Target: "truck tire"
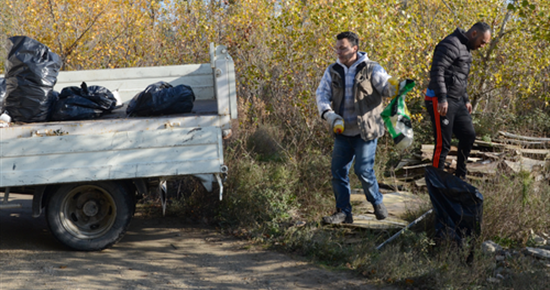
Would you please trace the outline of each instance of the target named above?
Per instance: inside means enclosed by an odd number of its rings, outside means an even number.
[[[68,184],[60,186],[50,197],[46,206],[46,217],[48,225],[55,238],[65,245],[76,250],[89,251],[96,251],[104,249],[119,241],[123,237],[130,222],[135,207],[134,198],[127,192],[127,188],[122,184],[110,181],[92,183]]]

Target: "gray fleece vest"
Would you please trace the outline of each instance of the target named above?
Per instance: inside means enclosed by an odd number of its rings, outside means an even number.
[[[353,88],[355,111],[357,115],[357,122],[361,132],[361,138],[366,141],[372,140],[383,136],[385,131],[383,121],[380,115],[383,109],[382,95],[372,86],[371,79],[373,70],[377,63],[369,60],[358,65],[356,71]],[[331,86],[332,90],[332,107],[335,112],[341,116],[341,109],[345,91],[345,74],[344,69],[339,63],[335,63],[330,66],[330,73],[332,80]]]

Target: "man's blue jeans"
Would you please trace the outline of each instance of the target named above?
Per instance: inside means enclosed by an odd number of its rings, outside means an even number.
[[[373,206],[382,203],[383,197],[379,190],[378,184],[373,166],[374,166],[377,143],[377,139],[365,141],[359,136],[351,137],[340,135],[336,135],[333,149],[331,169],[332,175],[332,185],[336,200],[336,207],[349,216],[353,210],[350,201],[350,195],[351,193],[349,179],[349,171],[354,158],[355,160],[354,171],[361,182],[366,198]]]

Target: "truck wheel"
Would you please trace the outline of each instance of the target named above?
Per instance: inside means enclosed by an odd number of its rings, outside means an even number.
[[[46,207],[46,218],[50,229],[55,238],[67,246],[77,250],[90,251],[102,250],[114,244],[123,237],[130,222],[135,205],[133,197],[128,193],[125,186],[116,182],[107,181],[87,184],[67,184],[60,187],[51,195]]]

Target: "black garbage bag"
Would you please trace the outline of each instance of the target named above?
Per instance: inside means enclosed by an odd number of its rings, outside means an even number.
[[[426,168],[425,174],[425,178],[431,200],[435,214],[435,220],[436,238],[443,239],[451,239],[461,244],[464,238],[479,236],[481,231],[482,216],[483,208],[483,197],[476,187],[473,186],[453,175],[437,168],[431,166]]]
[[[162,81],[150,85],[143,91],[139,93],[132,99],[128,105],[126,112],[128,116],[154,116],[175,114],[192,112],[193,104],[195,100],[195,96],[190,86],[183,85],[173,86],[168,83]]]
[[[110,90],[104,87],[95,85],[89,86],[83,81],[80,87],[75,87],[75,86],[63,88],[59,95],[59,98],[62,99],[74,96],[80,96],[85,98],[95,103],[94,108],[96,107],[99,109],[106,111],[110,111],[114,109],[116,105],[116,99]]]
[[[40,122],[47,121],[50,113],[51,108],[55,100],[54,95],[50,94],[57,80],[57,78],[62,62],[58,55],[50,51],[48,47],[41,43],[35,40],[25,36],[17,36],[9,38],[8,55],[6,64],[6,87],[7,93],[4,103],[4,109],[7,110],[14,121],[27,122]]]
[[[108,112],[114,109],[116,105],[116,100],[113,94],[107,89],[101,86],[88,86],[84,81],[80,87],[65,87],[59,94],[59,100],[57,100],[52,110],[51,121],[79,120],[96,119],[106,112]]]
[[[53,108],[50,120],[55,121],[82,120],[86,120],[95,119],[101,116],[105,111],[99,108],[96,103],[84,97],[75,95],[61,99],[56,102]]]

